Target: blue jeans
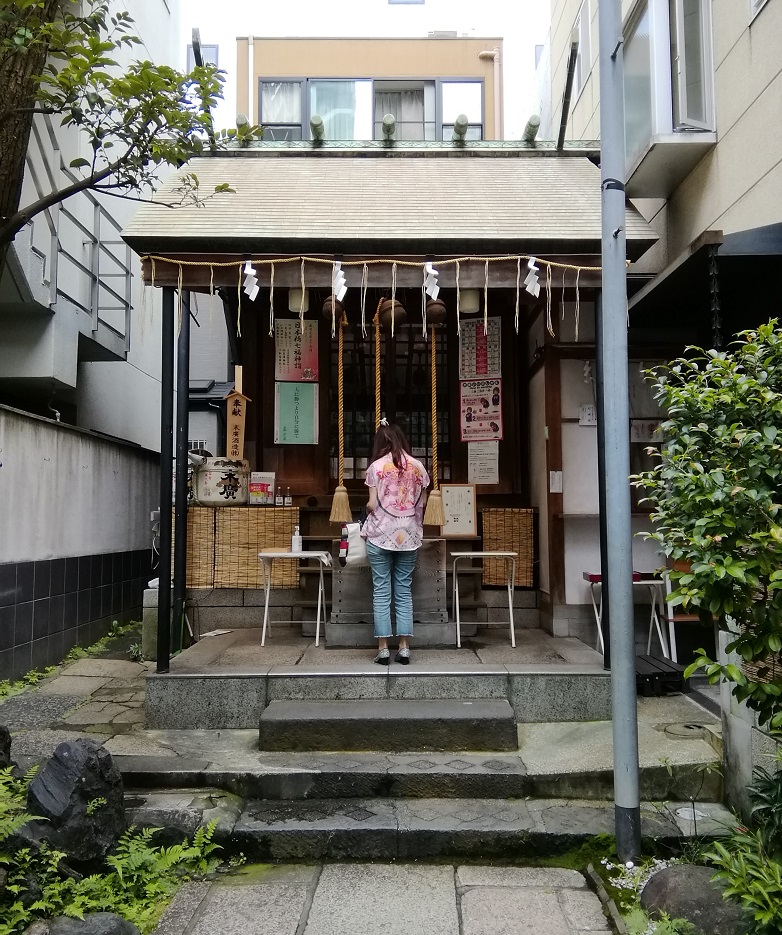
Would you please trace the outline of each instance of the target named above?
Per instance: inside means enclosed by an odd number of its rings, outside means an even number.
[[[368,540],[366,545],[373,583],[374,636],[378,638],[392,637],[391,610],[392,582],[397,636],[411,636],[413,632],[413,616],[411,586],[413,573],[417,562],[418,550],[402,551],[383,550]]]

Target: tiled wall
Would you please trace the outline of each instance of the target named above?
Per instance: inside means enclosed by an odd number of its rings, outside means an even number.
[[[114,620],[122,622],[141,618],[143,590],[151,575],[149,550],[137,550],[30,562],[0,564],[0,679],[19,678],[32,669],[40,669],[60,662],[75,645],[86,646],[105,635]]]

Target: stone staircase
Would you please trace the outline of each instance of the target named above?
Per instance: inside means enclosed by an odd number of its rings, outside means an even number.
[[[344,859],[524,859],[561,853],[598,835],[613,833],[614,817],[608,675],[601,670],[575,667],[505,665],[474,670],[412,671],[394,665],[388,671],[300,671],[269,668],[264,674],[212,673],[151,676],[147,682],[147,707],[151,693],[155,729],[147,731],[151,752],[158,743],[161,756],[115,756],[129,788],[133,822],[191,827],[210,817],[219,818],[223,847],[256,860],[310,861]],[[689,837],[718,834],[730,816],[721,805],[721,776],[702,767],[720,757],[717,719],[685,697],[641,699],[649,716],[640,724],[642,821],[644,835],[673,846]]]

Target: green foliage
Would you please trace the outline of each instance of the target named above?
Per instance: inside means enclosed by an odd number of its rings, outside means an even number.
[[[107,804],[107,800],[103,797],[96,797],[88,802],[85,810],[87,815],[91,816],[95,814],[99,809]]]
[[[57,670],[57,666],[49,666],[42,671],[38,670],[32,670],[24,675],[21,679],[13,681],[9,680],[0,680],[0,699],[13,696],[22,692],[28,688],[34,686],[42,679],[47,677]]]
[[[718,870],[713,879],[725,882],[724,897],[735,897],[748,911],[754,921],[752,935],[777,935],[782,929],[782,864],[773,858],[767,847],[765,836],[761,827],[752,830],[739,826],[727,839],[715,841],[707,858]]]
[[[633,478],[654,507],[655,532],[649,535],[659,541],[667,557],[689,563],[689,571],[671,573],[677,585],[671,602],[691,609],[735,635],[728,649],[745,660],[763,663],[782,649],[782,343],[782,335],[774,320],[754,331],[748,331],[726,352],[688,348],[690,356],[650,372],[658,402],[667,411],[659,462],[650,470]],[[734,665],[719,665],[701,649],[686,675],[703,668],[712,683],[725,679],[733,684],[733,695],[758,714],[759,724],[782,731],[782,674],[761,671],[759,680]]]
[[[777,765],[775,769],[771,770],[758,766],[754,772],[754,783],[748,787],[749,796],[753,804],[752,819],[762,830],[766,846],[773,859],[782,863],[782,747],[780,747],[774,757]]]
[[[143,934],[152,931],[167,902],[183,879],[212,872],[219,862],[213,854],[220,848],[212,841],[216,822],[198,829],[191,840],[169,847],[156,847],[153,842],[156,829],[130,830],[120,839],[114,853],[106,858],[107,872],[78,879],[76,875],[64,873],[61,863],[64,856],[44,842],[39,848],[21,848],[14,850],[8,847],[9,837],[33,817],[26,812],[27,788],[35,773],[31,771],[22,779],[15,779],[9,769],[0,770],[0,863],[7,872],[6,887],[0,894],[0,935],[13,935],[25,929],[34,919],[62,914],[78,918],[89,912],[112,911],[135,923]],[[105,802],[97,798],[89,805],[97,807]]]
[[[673,919],[665,914],[658,920],[653,920],[639,907],[632,910],[623,918],[629,935],[698,935],[699,930],[689,921],[682,919]]]
[[[714,842],[704,858],[719,870],[713,879],[724,881],[727,885],[723,895],[738,899],[753,918],[752,935],[777,935],[782,929],[782,773],[756,767],[753,782],[747,789],[752,803],[752,827],[737,826],[729,836]],[[778,752],[773,759],[782,764],[782,754]]]
[[[46,55],[42,73],[34,78],[33,99],[5,100],[5,110],[0,110],[0,124],[18,114],[45,113],[59,117],[60,125],[78,130],[84,154],[69,163],[76,181],[62,190],[63,197],[85,189],[123,196],[152,195],[159,183],[158,169],[165,164],[179,168],[193,156],[228,143],[246,144],[259,136],[260,127],[246,125],[235,131],[214,135],[210,113],[221,97],[224,74],[211,64],[195,67],[189,74],[145,60],[119,64],[114,56],[122,50],[138,48],[141,40],[133,34],[133,20],[126,11],[114,11],[110,0],[59,0],[58,15],[51,16],[51,4],[33,0],[5,0],[0,7],[0,26],[5,25],[0,43],[0,76],[11,76],[22,67],[21,58],[31,54]],[[0,223],[0,242],[10,240],[32,216],[50,205],[37,202]],[[193,201],[194,191],[189,188],[184,203],[196,203],[228,189],[223,185]]]

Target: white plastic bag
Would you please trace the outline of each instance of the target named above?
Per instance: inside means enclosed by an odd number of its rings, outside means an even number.
[[[361,523],[349,523],[344,525],[346,525],[348,536],[348,548],[345,563],[346,567],[355,568],[369,567],[366,546],[366,541],[361,535]]]

